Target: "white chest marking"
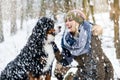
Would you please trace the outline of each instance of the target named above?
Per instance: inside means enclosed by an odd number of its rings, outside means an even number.
[[[45,53],[47,53],[48,54],[47,63],[43,70],[44,72],[48,70],[52,64],[53,61],[55,57],[53,49],[52,44],[45,43],[47,44],[44,45]]]

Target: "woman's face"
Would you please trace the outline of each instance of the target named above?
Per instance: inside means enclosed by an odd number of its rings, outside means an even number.
[[[74,32],[72,33],[76,32],[77,29],[75,28],[79,27],[79,22],[78,24],[75,20],[71,19],[67,19],[65,23],[66,27],[67,27],[69,32]]]

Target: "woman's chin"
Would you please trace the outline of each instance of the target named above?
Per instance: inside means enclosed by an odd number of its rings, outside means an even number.
[[[70,29],[68,29],[69,32],[74,32]]]

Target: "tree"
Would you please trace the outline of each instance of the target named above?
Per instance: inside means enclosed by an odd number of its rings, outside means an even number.
[[[89,8],[89,12],[90,12],[92,17],[93,23],[97,23],[95,21],[94,12],[94,8],[95,4],[94,6],[95,0],[88,0]],[[88,14],[88,16],[89,16],[89,15]]]
[[[53,9],[53,15],[55,20],[57,20],[56,16],[57,14],[58,9],[59,9],[57,5],[58,5],[57,2],[57,0],[52,0],[54,8]]]
[[[85,14],[88,21],[88,14],[89,16],[88,9],[88,1],[86,0],[82,0],[82,3],[83,11]]]
[[[74,6],[72,4],[72,0],[64,0],[64,12],[67,12],[74,8]]]
[[[113,20],[114,20],[114,5],[112,1],[107,2],[109,3],[110,7],[110,14],[109,12],[110,16],[110,19]]]
[[[83,11],[85,14],[88,21],[89,19],[89,17],[91,13],[93,23],[95,23],[94,11],[95,1],[96,0],[82,0],[83,5],[82,3]]]
[[[10,30],[11,35],[12,35],[16,34],[17,30],[16,17],[17,17],[16,10],[16,0],[11,0],[11,16],[10,14],[11,18],[11,32]]]
[[[41,0],[40,6],[41,4],[40,8],[40,12],[39,16],[45,16],[46,12],[46,0]]]
[[[22,4],[21,9],[21,19],[20,28],[22,29],[23,28],[23,24],[24,12],[23,4],[23,0],[21,0],[21,6]]]
[[[114,13],[115,11],[114,16],[114,43],[115,45],[117,58],[120,59],[120,45],[119,32],[119,0],[114,0]]]
[[[32,10],[33,6],[32,3],[33,5],[33,0],[27,0],[27,10],[26,11],[27,19],[28,17],[33,18],[33,8]]]
[[[2,19],[2,10],[1,6],[2,8],[1,4],[2,0],[0,0],[0,42],[3,42],[4,40],[3,32]]]

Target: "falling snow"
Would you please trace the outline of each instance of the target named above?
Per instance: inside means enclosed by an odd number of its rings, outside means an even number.
[[[2,43],[0,43],[0,74],[3,69],[4,69],[7,64],[8,63],[16,57],[20,52],[20,51],[26,43],[29,35],[31,34],[32,29],[36,23],[37,19],[33,19],[35,20],[29,20],[23,24],[24,26],[23,30],[18,30],[17,34],[13,36],[11,36],[9,35],[9,31],[10,25],[8,21],[5,21],[3,22],[4,30],[5,41]],[[102,41],[102,47],[105,53],[108,57],[112,63],[113,65],[115,77],[115,80],[118,76],[120,79],[120,73],[119,68],[120,70],[120,64],[116,58],[115,50],[113,42],[113,38],[114,34],[113,29],[113,23],[107,18],[109,18],[108,13],[100,13],[102,14],[97,14],[95,15],[97,23],[98,24],[102,25],[102,26],[104,29],[103,35],[101,36],[100,37]],[[59,22],[55,25],[59,25],[64,26],[64,22],[62,25],[61,22]],[[20,26],[19,23],[21,21],[17,20],[17,23],[18,27]],[[60,35],[55,37],[57,37],[58,40],[61,36],[62,35]],[[71,71],[75,72],[75,69],[71,69]],[[52,79],[52,80],[56,80],[53,76]],[[59,41],[57,42],[60,48],[59,42],[60,43]],[[21,75],[23,72],[25,71],[21,71]],[[28,25],[30,26],[28,30]],[[20,75],[17,76],[21,77]],[[28,63],[23,63],[26,64]],[[20,65],[19,63],[18,65]],[[112,33],[109,33],[110,32]]]

